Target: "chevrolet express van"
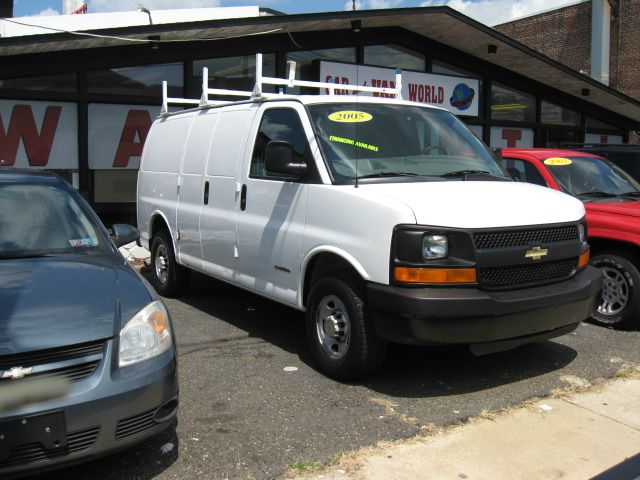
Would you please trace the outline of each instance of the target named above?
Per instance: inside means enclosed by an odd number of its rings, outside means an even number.
[[[469,344],[478,354],[500,350],[569,333],[590,315],[600,296],[600,271],[588,265],[589,248],[585,240],[585,208],[580,200],[546,188],[512,181],[495,156],[458,118],[444,110],[392,98],[321,95],[297,96],[277,95],[165,114],[154,122],[146,140],[138,180],[137,214],[142,245],[150,249],[154,287],[164,296],[178,295],[187,286],[190,271],[195,270],[306,312],[306,331],[313,358],[322,372],[337,379],[353,379],[373,373],[382,363],[388,341],[412,344]]]

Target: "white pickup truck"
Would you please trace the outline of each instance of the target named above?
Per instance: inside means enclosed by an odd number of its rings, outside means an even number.
[[[177,295],[187,286],[189,270],[196,270],[306,312],[307,341],[319,369],[333,378],[352,379],[370,374],[383,363],[387,341],[416,344],[468,344],[478,353],[496,351],[568,333],[589,316],[600,296],[600,271],[588,266],[589,248],[585,240],[585,211],[581,202],[565,194],[534,185],[512,182],[491,151],[458,119],[448,111],[391,98],[319,95],[299,96],[280,95],[200,107],[162,116],[154,122],[146,141],[138,179],[138,222],[142,245],[150,249],[154,287],[165,296]]]

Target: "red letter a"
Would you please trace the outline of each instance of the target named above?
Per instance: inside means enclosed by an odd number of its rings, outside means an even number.
[[[113,164],[114,168],[123,168],[128,166],[130,157],[141,155],[146,138],[152,122],[148,110],[130,110],[127,116]],[[137,134],[141,142],[135,142],[136,134]]]

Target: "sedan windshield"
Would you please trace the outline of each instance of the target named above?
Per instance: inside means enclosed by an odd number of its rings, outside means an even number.
[[[89,253],[107,251],[108,244],[94,222],[85,212],[71,192],[57,186],[40,184],[9,183],[11,184],[0,184],[0,226],[0,258],[19,258],[74,253]]]
[[[558,158],[548,158],[543,161],[546,166],[564,192],[585,199],[589,198],[626,196],[633,197],[640,191],[640,184],[623,170],[611,162],[597,157],[573,156]]]
[[[356,178],[365,179],[388,177],[438,177],[450,180],[463,179],[468,175],[507,178],[506,174],[488,149],[462,122],[449,112],[415,106],[362,103],[317,104],[309,107],[323,153],[336,183],[352,183]]]

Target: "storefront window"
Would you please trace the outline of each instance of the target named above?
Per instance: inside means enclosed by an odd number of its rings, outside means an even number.
[[[0,80],[0,89],[35,91],[58,92],[75,92],[77,89],[77,78],[75,73],[52,74],[50,75],[3,79]]]
[[[447,63],[439,60],[433,60],[432,65],[432,73],[460,76],[475,77],[479,77],[479,75],[469,71]]]
[[[583,136],[581,132],[577,131],[570,131],[559,129],[547,128],[549,129],[544,129],[546,139],[545,146],[549,148],[557,148],[566,147],[571,144],[582,143],[583,141]]]
[[[425,55],[407,48],[397,45],[374,45],[374,46],[364,46],[364,64],[376,66],[381,66],[391,68],[398,68],[410,70],[425,71]]]
[[[544,100],[541,101],[541,122],[547,124],[574,126],[580,126],[580,114],[575,111]]]
[[[586,117],[586,125],[588,129],[597,130],[606,130],[604,131],[613,130],[619,130],[618,128],[606,123],[599,120],[591,117]]]
[[[134,203],[136,200],[136,190],[138,170],[93,170],[94,180],[94,201],[97,203]]]
[[[207,66],[209,79],[208,82],[210,88],[220,88],[233,90],[252,91],[255,83],[255,77],[256,59],[255,55],[241,56],[195,60],[193,66],[193,74],[196,96],[200,96],[202,92],[202,68]],[[275,77],[275,68],[276,58],[275,54],[263,54],[263,76]],[[264,85],[264,92],[274,92],[274,85]]]
[[[494,82],[491,87],[491,118],[495,120],[502,120],[534,123],[536,119],[535,100],[534,96],[512,88]]]
[[[292,60],[296,62],[296,79],[318,81],[319,75],[319,62],[316,60],[323,60],[337,62],[352,63],[356,63],[356,52],[355,48],[333,48],[327,49],[292,52],[287,52],[287,61]],[[287,93],[294,94],[299,94],[301,90],[297,87],[287,89]],[[312,89],[316,94],[318,89]]]
[[[161,87],[164,80],[168,82],[168,96],[181,97],[183,93],[184,80],[182,63],[163,64],[96,70],[88,72],[87,80],[89,93],[159,97],[162,93]]]

